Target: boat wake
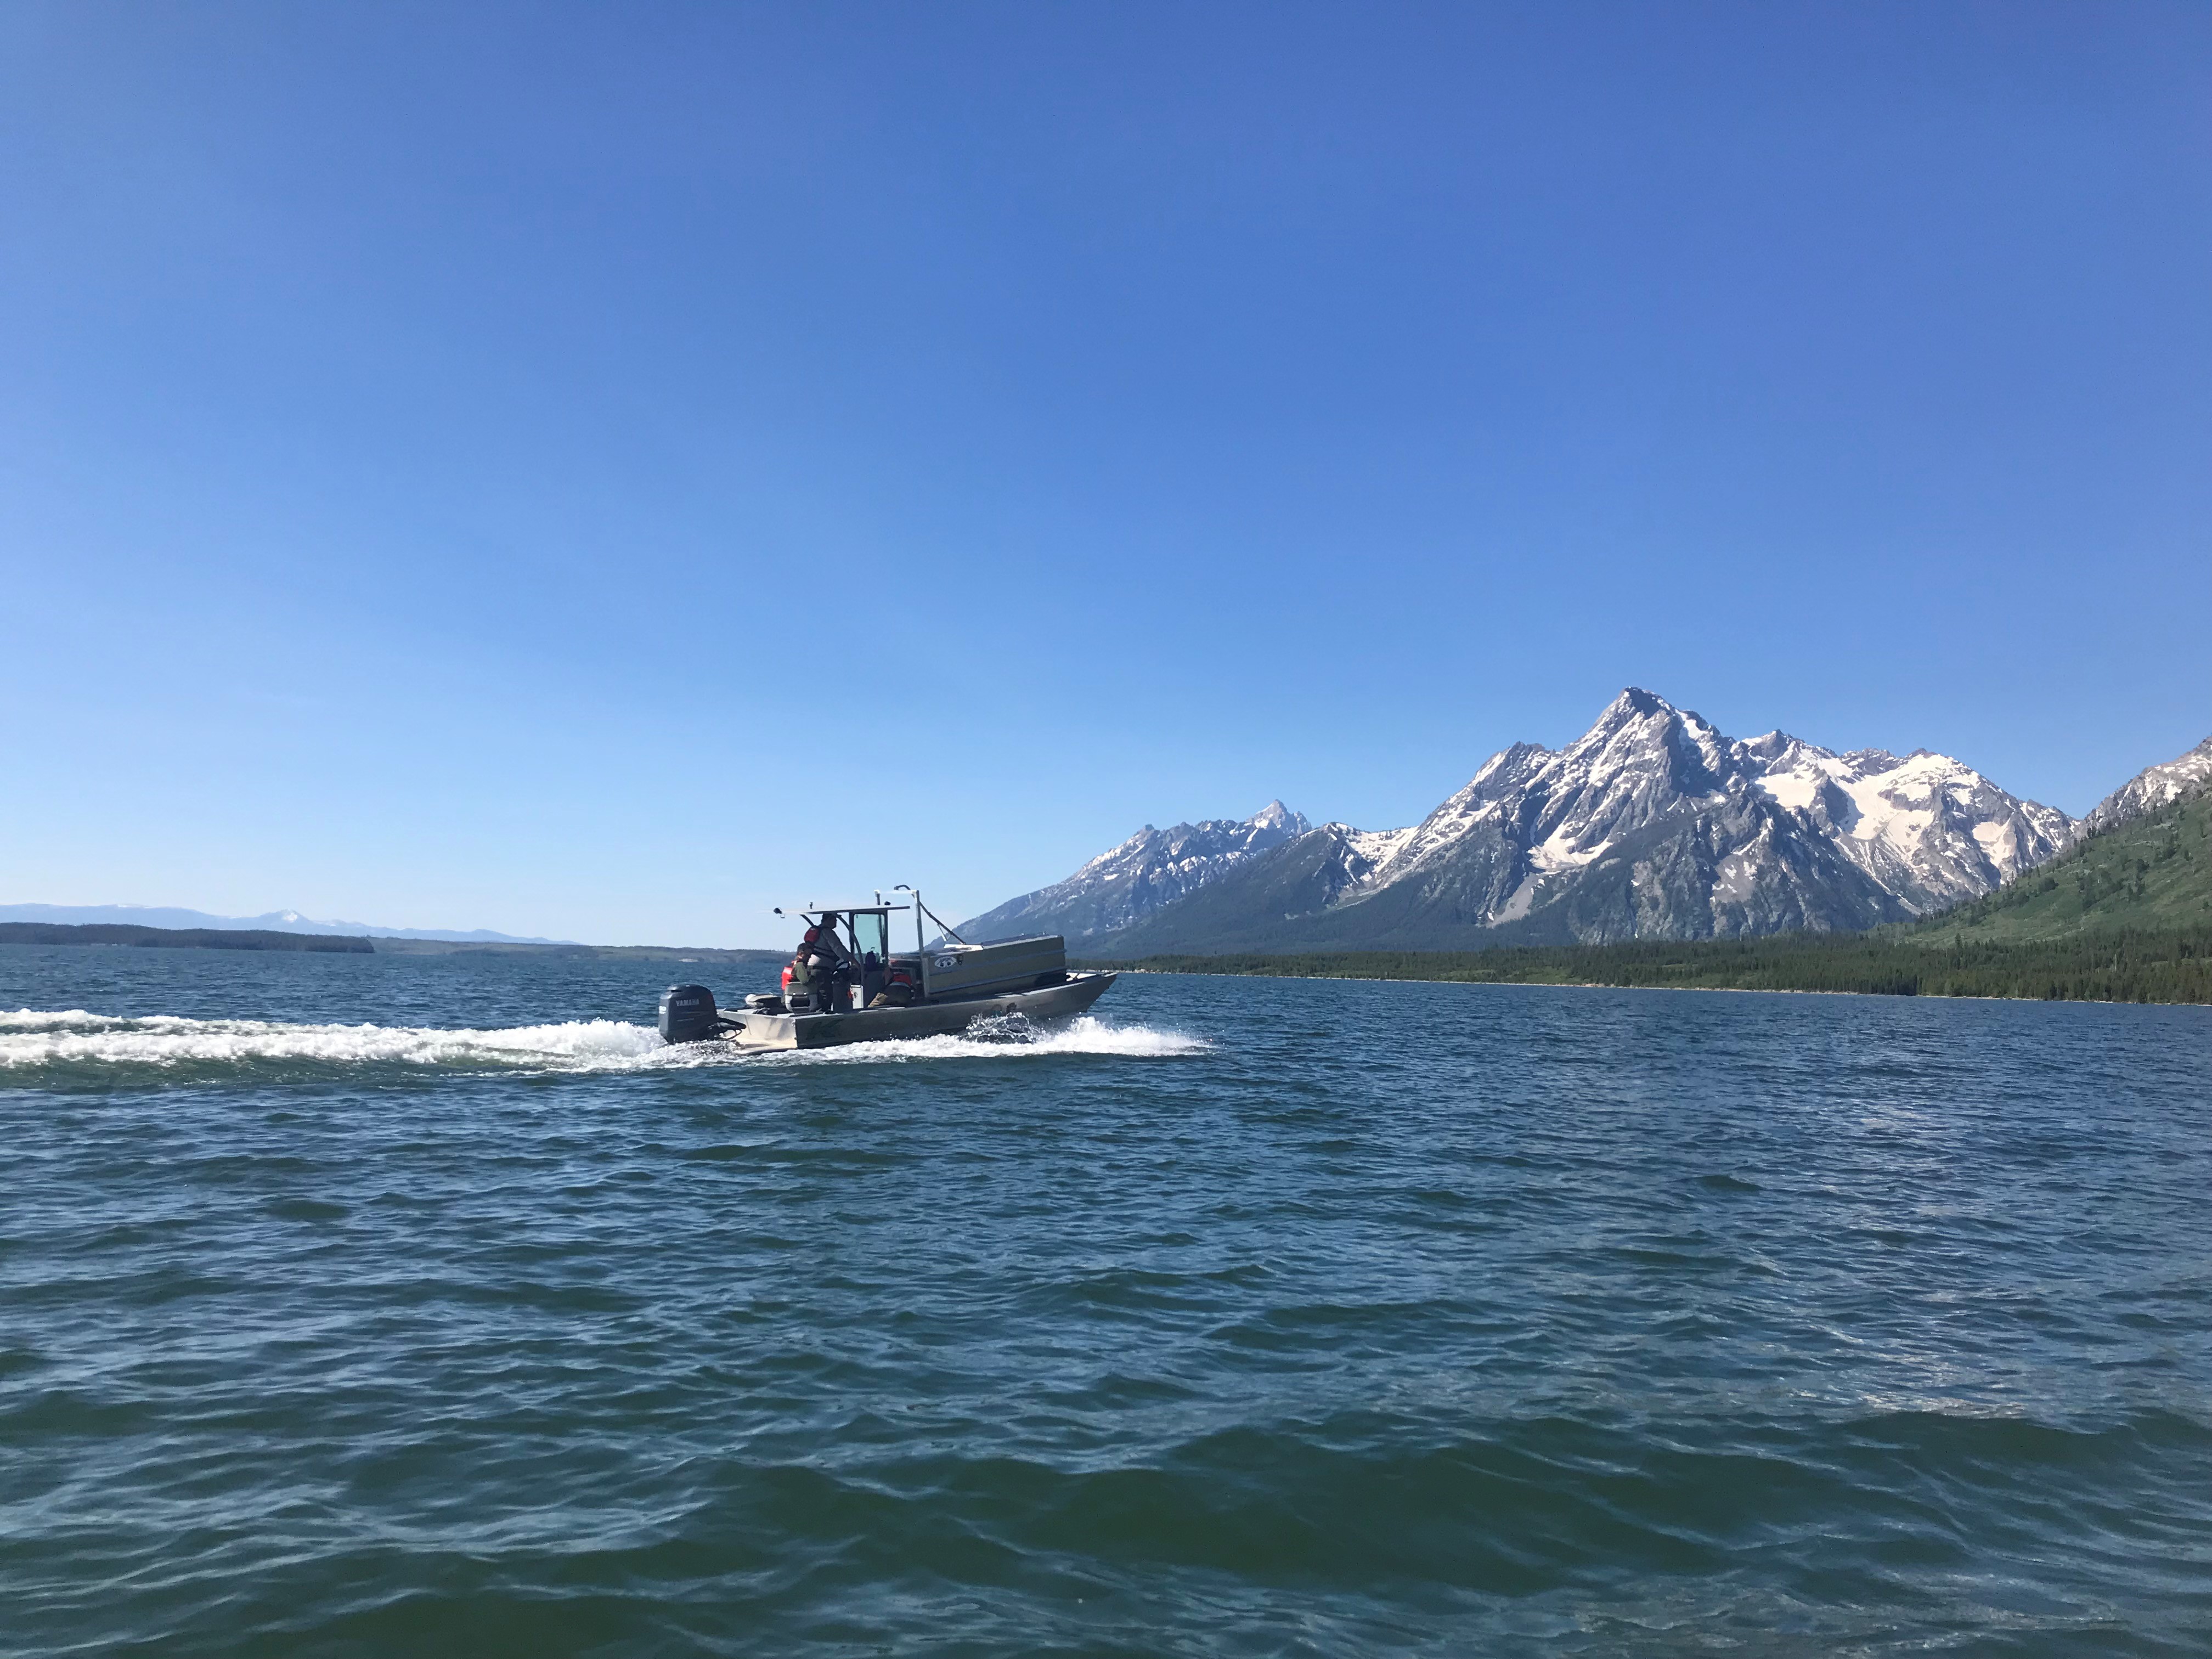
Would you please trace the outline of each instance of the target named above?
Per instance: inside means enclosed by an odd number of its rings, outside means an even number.
[[[858,1064],[954,1059],[1087,1054],[1146,1058],[1182,1056],[1209,1051],[1212,1045],[1202,1038],[1149,1026],[1109,1024],[1091,1015],[1036,1025],[1018,1012],[976,1019],[963,1033],[901,1040],[863,1042],[817,1049],[775,1052],[756,1057],[747,1063]]]
[[[246,1020],[199,1020],[171,1016],[124,1018],[80,1011],[25,1011],[0,1013],[0,1074],[48,1066],[196,1067],[292,1062],[340,1066],[390,1064],[430,1067],[599,1073],[737,1064],[876,1063],[1076,1054],[1155,1058],[1200,1052],[1210,1047],[1203,1040],[1145,1026],[1111,1025],[1089,1016],[1037,1027],[1018,1015],[979,1019],[963,1034],[745,1057],[717,1042],[669,1046],[651,1027],[610,1019],[488,1030],[296,1024]]]

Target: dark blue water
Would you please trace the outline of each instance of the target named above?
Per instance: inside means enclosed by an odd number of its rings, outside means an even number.
[[[0,1044],[0,1654],[2201,1654],[2212,1650],[2212,1018],[2203,1009],[1126,977],[1088,1024],[810,1057],[717,1062],[659,1049],[645,1026],[665,966],[2,947]]]

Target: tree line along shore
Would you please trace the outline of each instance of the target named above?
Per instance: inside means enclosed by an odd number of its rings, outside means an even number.
[[[1615,945],[1504,948],[1476,952],[1368,952],[1274,956],[1174,956],[1083,965],[1145,971],[1304,977],[1980,997],[2212,1004],[2212,927],[2186,931],[2101,934],[2021,945],[1978,943],[1933,947],[1861,935],[1785,934],[1748,939],[1627,942]]]

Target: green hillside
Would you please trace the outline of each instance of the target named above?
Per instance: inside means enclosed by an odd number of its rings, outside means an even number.
[[[1931,947],[2056,940],[2087,934],[2166,933],[2212,927],[2212,796],[2202,796],[2166,807],[2091,838],[1993,894],[1913,925],[1878,929],[1875,935]]]

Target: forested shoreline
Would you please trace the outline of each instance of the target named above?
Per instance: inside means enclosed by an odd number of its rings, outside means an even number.
[[[1613,945],[1500,948],[1477,952],[1379,951],[1285,955],[1161,956],[1084,965],[1146,971],[1296,977],[1844,993],[2170,1003],[2212,1003],[2212,926],[2158,931],[2127,930],[2018,944],[1917,945],[1857,934],[1780,934],[1747,939],[1626,942]]]

